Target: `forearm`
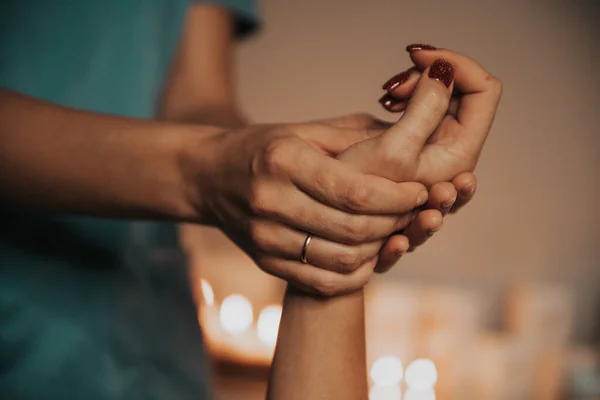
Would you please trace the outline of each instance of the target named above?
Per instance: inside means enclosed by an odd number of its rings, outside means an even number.
[[[336,399],[355,400],[366,400],[368,395],[365,347],[364,303],[362,290],[344,296],[325,298],[310,295],[288,286],[285,297],[276,351],[272,367],[267,398],[271,400],[303,400],[307,399],[322,400]]]
[[[122,218],[164,218],[187,221],[194,213],[186,195],[186,185],[181,174],[179,157],[182,145],[188,139],[215,134],[219,129],[208,127],[196,127],[115,117],[77,111],[43,102],[2,89],[0,97],[0,198],[2,202],[46,211]]]
[[[199,103],[193,108],[189,110],[179,108],[175,105],[170,105],[167,103],[168,107],[164,107],[160,110],[159,117],[162,120],[207,125],[229,128],[240,128],[248,124],[248,121],[234,105],[226,103],[220,104],[205,104]]]

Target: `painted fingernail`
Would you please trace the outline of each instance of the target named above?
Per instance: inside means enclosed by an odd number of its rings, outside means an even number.
[[[456,200],[456,197],[452,199],[441,204],[441,211],[442,215],[445,215],[450,211]]]
[[[379,102],[385,109],[389,111],[393,111],[393,108],[403,102],[402,100],[399,100],[388,94],[386,94],[380,98]]]
[[[411,44],[406,47],[406,51],[410,52],[424,50],[438,50],[438,48],[434,46],[426,44]]]
[[[454,78],[454,69],[451,63],[443,59],[438,59],[431,65],[428,76],[433,79],[437,80],[443,83],[448,88],[452,82]]]
[[[426,203],[426,202],[428,198],[428,192],[425,190],[423,190],[418,194],[416,206],[418,207]]]
[[[383,84],[382,89],[388,91],[389,91],[393,90],[407,81],[410,77],[410,75],[411,71],[410,70],[398,74],[389,79],[387,82]]]

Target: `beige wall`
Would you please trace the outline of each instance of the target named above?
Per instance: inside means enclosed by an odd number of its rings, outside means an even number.
[[[347,1],[321,0],[261,0],[265,25],[261,35],[241,46],[239,54],[239,79],[242,101],[249,115],[256,121],[294,121],[335,115],[364,110],[385,117],[377,105],[381,85],[389,76],[408,67],[409,60],[404,50],[406,44],[417,42],[455,49],[478,60],[505,83],[505,95],[491,136],[477,171],[480,184],[476,201],[457,216],[448,219],[444,229],[425,246],[406,258],[391,273],[379,279],[420,280],[463,284],[498,295],[513,281],[536,279],[565,282],[578,288],[578,335],[589,338],[599,320],[600,287],[600,180],[597,176],[600,171],[599,86],[600,62],[598,53],[600,30],[591,26],[600,20],[596,2],[510,0],[432,1],[379,0]]]

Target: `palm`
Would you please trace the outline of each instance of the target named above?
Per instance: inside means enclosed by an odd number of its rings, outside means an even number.
[[[416,181],[429,186],[437,183],[450,181],[459,174],[474,169],[478,153],[472,149],[464,138],[466,134],[463,128],[454,119],[446,118],[419,153],[410,150],[391,153],[388,147],[383,143],[382,136],[378,136],[355,144],[336,157],[354,165],[362,172],[381,176],[397,182]]]
[[[473,171],[478,157],[478,153],[477,149],[473,149],[465,139],[466,133],[464,130],[454,119],[446,118],[422,150],[418,158],[418,165],[417,172],[413,179],[428,186],[440,182],[445,182],[450,181],[460,173]]]

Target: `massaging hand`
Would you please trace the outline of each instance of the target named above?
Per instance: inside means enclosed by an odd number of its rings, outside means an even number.
[[[433,185],[429,190],[429,196],[427,204],[419,209],[414,210],[416,221],[411,222],[404,231],[405,235],[397,233],[390,237],[381,250],[375,272],[385,272],[395,265],[406,251],[411,251],[425,242],[430,237],[442,227],[443,216],[449,213],[455,213],[472,199],[476,190],[476,177],[471,171],[460,174],[450,182],[440,182]],[[378,120],[368,113],[360,113],[319,121],[340,128],[359,129],[366,129],[371,138],[381,133],[383,129],[389,129],[393,124]],[[413,76],[411,90],[415,89],[419,74],[416,70],[411,70]]]
[[[475,183],[474,176],[470,173],[475,167],[495,114],[501,94],[501,83],[474,61],[451,51],[434,49],[429,46],[409,46],[410,56],[417,67],[391,79],[383,86],[389,93],[381,99],[382,106],[391,111],[407,111],[394,126],[379,124],[380,135],[374,134],[372,139],[354,145],[343,153],[339,158],[360,165],[361,171],[380,175],[396,181],[415,180],[432,186],[427,210],[420,213],[402,235],[394,235],[382,249],[377,269],[382,272],[392,266],[409,242],[413,248],[425,241],[430,234],[441,226],[443,212],[449,209],[440,207],[439,199],[450,197],[458,188],[458,197],[454,205],[454,210],[465,204],[474,195]],[[456,96],[450,99],[454,89]]]
[[[219,132],[202,142],[200,146],[191,146],[183,162],[185,171],[196,171],[186,179],[190,184],[190,195],[201,194],[193,203],[206,224],[217,226],[251,257],[262,270],[308,290],[325,295],[331,295],[362,287],[372,275],[373,266],[365,265],[368,261],[376,258],[386,238],[398,230],[404,229],[414,217],[413,210],[427,201],[427,190],[423,185],[415,182],[397,183],[375,175],[364,174],[351,165],[338,161],[334,157],[354,143],[367,139],[368,130],[340,128],[322,121],[298,124],[259,125]],[[310,233],[312,237],[305,262],[301,258],[304,241]],[[202,152],[207,156],[198,158],[198,152]]]

